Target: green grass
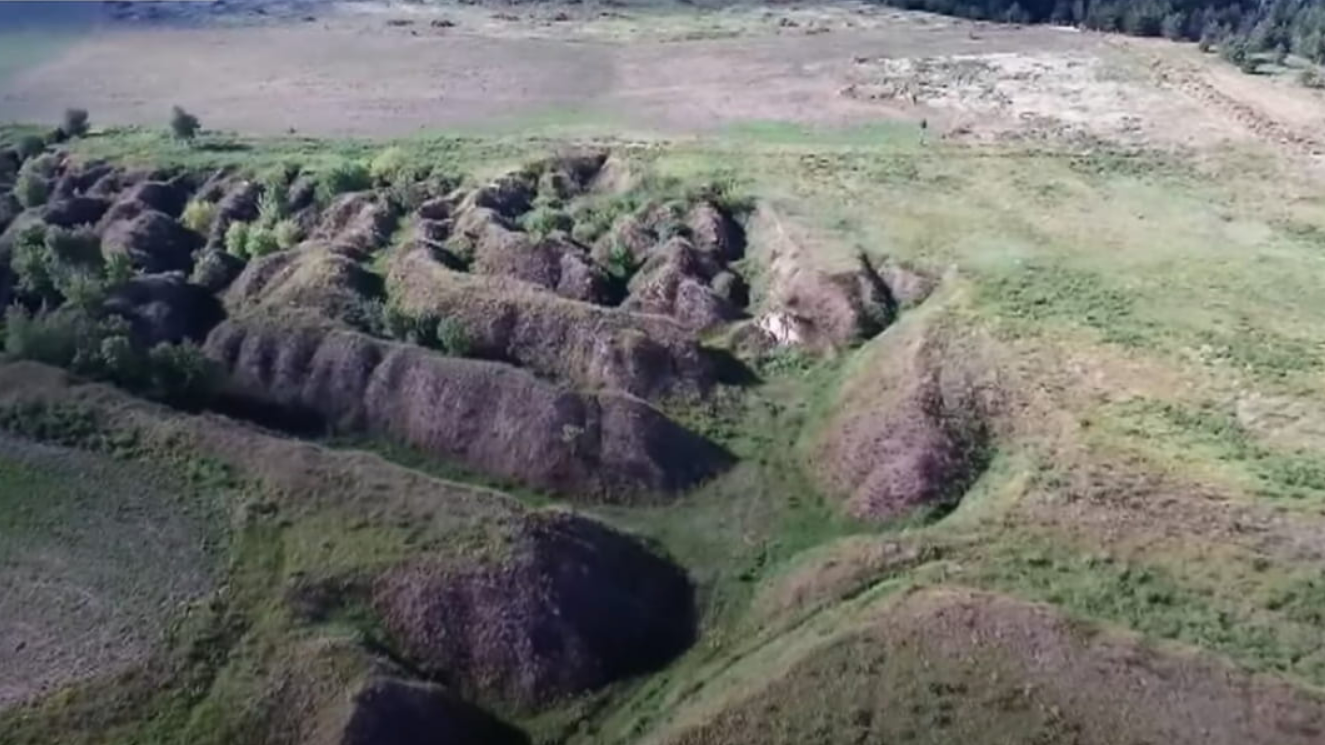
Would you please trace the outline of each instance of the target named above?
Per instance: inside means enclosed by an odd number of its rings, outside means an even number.
[[[1289,448],[1240,423],[1232,402],[1248,391],[1318,404],[1325,326],[1325,198],[1238,151],[1195,166],[1165,154],[1098,147],[1089,153],[997,146],[978,148],[928,140],[914,127],[886,125],[834,131],[755,121],[698,140],[615,147],[656,178],[625,197],[593,197],[567,206],[601,214],[603,223],[650,200],[680,198],[677,188],[711,180],[776,203],[815,240],[813,260],[828,266],[861,250],[956,274],[966,292],[958,315],[1025,353],[1019,379],[1085,425],[1085,444],[1137,456],[1134,467],[1180,483],[1217,481],[1257,516],[1284,507],[1315,528],[1325,494],[1325,469],[1314,451]],[[960,583],[1054,604],[1069,613],[1215,651],[1245,666],[1325,687],[1318,634],[1325,603],[1318,567],[1296,559],[1285,536],[1269,536],[1255,558],[1235,551],[1196,562],[1168,543],[1103,532],[1091,539],[1118,552],[1079,545],[1059,526],[1038,525],[1026,502],[1065,497],[1066,486],[1026,485],[1037,458],[1032,445],[1006,444],[958,511],[935,523],[861,524],[845,518],[807,474],[802,439],[821,424],[844,370],[857,370],[861,359],[849,351],[830,361],[784,352],[761,362],[762,384],[705,407],[669,407],[678,419],[722,443],[742,459],[732,471],[669,504],[581,509],[644,538],[687,568],[697,586],[704,634],[693,650],[656,675],[622,683],[519,723],[548,742],[636,742],[666,721],[675,704],[705,690],[722,699],[725,671],[748,665],[760,675],[821,633],[831,636],[858,606],[911,585]],[[265,718],[257,697],[276,665],[305,665],[288,651],[311,637],[373,638],[372,622],[354,602],[321,626],[291,618],[278,594],[292,582],[365,572],[414,555],[480,556],[500,542],[501,530],[414,508],[374,512],[360,506],[299,508],[263,493],[229,549],[229,583],[209,609],[183,623],[163,677],[123,686],[101,683],[49,702],[43,720],[20,723],[16,742],[50,741],[55,720],[60,742],[169,742],[241,740]],[[751,600],[816,548],[862,534],[940,546],[921,567],[860,580],[859,592],[762,635],[748,627]],[[231,164],[254,172],[294,160],[318,170],[347,159],[369,162],[387,143],[207,135],[193,147],[148,130],[114,130],[73,144],[80,156],[202,169]],[[478,179],[559,147],[553,139],[449,133],[396,140],[408,159]],[[142,444],[74,408],[24,412],[0,419],[25,436],[137,458]],[[416,452],[355,440],[332,445],[371,449],[410,469],[506,491],[534,508],[554,500],[447,466]],[[175,460],[191,483],[234,484],[243,477],[192,456]],[[551,112],[546,121],[514,123],[552,131],[581,124],[581,112]],[[1218,539],[1173,520],[1167,535],[1190,535],[1192,553]],[[1010,438],[1057,436],[1040,421],[1019,421]],[[1102,487],[1086,495],[1103,512],[1129,509]],[[40,475],[0,469],[0,476],[41,494]],[[918,693],[927,718],[941,717],[948,695]],[[1189,515],[1223,508],[1192,499]],[[1089,463],[1057,463],[1064,477]]]
[[[1081,554],[1062,546],[1021,538],[1013,545],[997,547],[973,565],[974,572],[963,573],[963,582],[1055,605],[1080,618],[1101,619],[1155,638],[1175,640],[1215,651],[1256,670],[1289,674],[1318,686],[1325,686],[1325,661],[1318,653],[1322,647],[1313,621],[1325,613],[1325,598],[1315,577],[1299,577],[1262,599],[1225,591],[1217,592],[1195,586],[1161,565],[1127,561],[1099,553]],[[1272,575],[1266,575],[1265,586],[1274,586]]]
[[[1317,508],[1325,506],[1325,464],[1315,451],[1286,449],[1265,444],[1242,424],[1228,407],[1210,403],[1195,406],[1165,401],[1138,399],[1115,405],[1102,411],[1096,423],[1104,432],[1122,435],[1139,451],[1160,462],[1173,462],[1194,470],[1210,469],[1259,497],[1302,503]]]

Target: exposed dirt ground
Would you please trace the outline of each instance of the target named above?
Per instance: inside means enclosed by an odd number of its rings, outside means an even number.
[[[0,108],[5,119],[50,120],[69,104],[89,108],[100,123],[160,125],[166,100],[198,113],[207,127],[255,133],[297,132],[320,135],[397,135],[428,128],[549,125],[676,134],[759,120],[838,126],[889,120],[920,121],[950,137],[1203,146],[1258,136],[1316,147],[1307,130],[1325,114],[1325,97],[1299,87],[1235,74],[1189,48],[1164,43],[1125,41],[1058,28],[994,26],[852,4],[822,9],[741,6],[684,15],[657,9],[568,6],[559,10],[432,4],[353,3],[319,7],[316,17],[303,4],[273,5],[267,16],[252,15],[262,4],[244,4],[174,24],[138,18],[111,22],[14,72],[0,86]]]
[[[210,589],[215,545],[205,510],[178,498],[178,486],[137,469],[74,450],[38,445],[3,435],[0,439],[0,468],[10,492],[0,499],[6,515],[0,519],[0,652],[0,709],[94,673],[117,672],[148,655],[180,604],[197,598]]]

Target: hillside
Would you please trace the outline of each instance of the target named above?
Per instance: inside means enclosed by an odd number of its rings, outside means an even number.
[[[1325,289],[1325,211],[1316,131],[1325,98],[1284,70],[1251,77],[1191,44],[947,20],[870,6],[581,6],[371,5],[312,11],[297,3],[128,18],[59,38],[25,30],[40,56],[0,75],[0,101],[25,121],[0,127],[0,297],[6,306],[0,401],[0,744],[430,745],[434,743],[1202,743],[1308,745],[1325,739]],[[135,53],[176,61],[175,78],[123,75]],[[381,69],[403,71],[369,93],[358,68],[382,49]],[[548,114],[546,95],[593,104]],[[309,105],[265,108],[282,89]],[[196,98],[172,100],[162,91],[187,81]],[[484,63],[473,55],[486,44],[511,53]],[[320,70],[311,48],[339,49]]]

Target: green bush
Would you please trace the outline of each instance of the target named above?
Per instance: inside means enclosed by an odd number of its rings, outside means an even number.
[[[638,263],[630,249],[618,241],[614,241],[609,250],[606,269],[610,275],[622,280],[627,280],[639,269]]]
[[[99,269],[103,263],[100,239],[95,232],[87,228],[64,228],[52,225],[45,230],[44,243],[51,253],[55,262],[70,267],[95,268]]]
[[[162,343],[149,350],[147,357],[147,367],[150,371],[150,384],[147,391],[152,396],[185,408],[200,408],[209,403],[218,390],[222,381],[222,375],[217,365],[204,354],[200,348],[191,343],[174,345]]]
[[[87,313],[98,313],[106,300],[108,285],[99,272],[84,269],[65,273],[57,277],[57,288],[65,300],[66,305]]]
[[[272,230],[279,250],[288,250],[294,248],[302,239],[302,231],[297,222],[287,219],[276,223]]]
[[[228,227],[225,234],[225,245],[227,252],[242,259],[247,259],[249,256],[248,252],[250,225],[244,222],[234,221]]]
[[[65,368],[71,367],[88,333],[83,316],[72,313],[45,312],[34,315],[21,306],[15,305],[7,310],[5,320],[5,352],[13,358],[31,360]]]
[[[46,246],[46,225],[39,224],[26,227],[16,238],[10,255],[10,268],[15,276],[17,288],[22,292],[41,300],[53,300],[58,298],[57,292],[51,266],[50,253]]]
[[[410,156],[401,148],[397,146],[392,146],[385,149],[372,159],[369,165],[369,176],[374,183],[384,186],[412,180],[415,175]]]
[[[251,260],[263,257],[281,250],[279,242],[274,230],[264,226],[256,226],[250,228],[247,233],[246,248],[246,254]]]
[[[542,206],[532,210],[521,217],[520,222],[524,230],[533,235],[540,237],[544,237],[556,231],[570,232],[574,227],[574,221],[564,212],[550,207]]]
[[[194,199],[186,205],[181,216],[181,222],[186,228],[204,236],[208,234],[215,219],[218,209],[215,204],[204,200]]]
[[[87,110],[79,108],[71,108],[65,110],[60,128],[63,133],[69,137],[80,137],[86,134],[89,128],[89,115]]]
[[[113,253],[105,258],[104,273],[105,279],[109,286],[114,286],[122,283],[134,277],[136,272],[128,255],[123,253]]]
[[[444,318],[437,321],[435,333],[437,347],[448,354],[461,357],[469,355],[472,351],[472,341],[463,325],[454,319]]]
[[[21,168],[13,187],[14,196],[23,208],[32,208],[44,205],[48,200],[50,193],[49,183],[47,179],[27,168]]]
[[[27,135],[18,140],[15,147],[17,152],[21,159],[25,161],[35,157],[43,152],[45,148],[45,143],[43,139],[36,135]]]
[[[174,137],[190,143],[196,136],[200,129],[200,120],[179,106],[174,106],[171,113],[170,128]]]
[[[287,216],[288,186],[280,183],[271,183],[264,188],[258,203],[259,213],[257,221],[258,225],[268,228],[273,227]]]
[[[70,292],[77,293],[78,303],[95,303],[96,288],[93,283],[104,284],[102,273],[103,264],[99,238],[89,229],[72,229],[34,225],[24,230],[15,240],[10,259],[10,267],[16,278],[18,289],[32,298],[50,304],[57,304],[62,297],[70,297]]]
[[[161,344],[144,351],[132,343],[127,322],[117,316],[99,319],[91,313],[69,306],[33,314],[20,306],[13,306],[7,311],[5,327],[5,350],[11,357],[37,361],[69,369],[81,375],[113,382],[127,389],[186,408],[200,408],[207,405],[218,390],[221,379],[220,369],[196,346],[188,343],[179,345]]]
[[[365,190],[371,188],[373,183],[369,169],[362,162],[347,160],[343,160],[338,162],[319,174],[317,188],[318,198],[325,203],[339,194]]]

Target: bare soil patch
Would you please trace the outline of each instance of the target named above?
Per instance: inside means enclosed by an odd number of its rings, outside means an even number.
[[[140,661],[153,651],[165,629],[184,604],[205,594],[212,585],[219,547],[219,516],[197,502],[190,486],[173,482],[165,475],[84,452],[32,443],[0,434],[0,610],[0,708],[23,702],[85,678],[114,674]]]
[[[1230,136],[1238,131],[1202,115],[1199,102],[1172,95],[1129,72],[1120,59],[1100,52],[1095,39],[1085,39],[1084,51],[1067,53],[1027,52],[860,60],[849,75],[851,82],[843,90],[843,95],[856,100],[908,103],[937,111],[948,135],[973,138],[1090,143],[1098,139],[1135,145],[1148,143],[1205,144]]]
[[[381,14],[359,14],[316,23],[294,21],[255,26],[196,25],[184,27],[132,24],[113,26],[82,39],[47,62],[13,76],[0,90],[5,119],[54,120],[72,101],[94,112],[99,122],[163,126],[171,104],[180,104],[199,115],[207,127],[257,133],[296,131],[314,134],[395,135],[424,128],[566,117],[590,125],[612,122],[650,131],[694,131],[750,120],[785,120],[824,125],[850,124],[907,114],[838,95],[854,56],[958,53],[971,49],[995,52],[1025,48],[1062,49],[1070,46],[1065,34],[1045,29],[990,28],[975,36],[966,22],[924,20],[894,13],[868,25],[824,27],[825,32],[807,33],[801,22],[749,32],[743,26],[722,38],[639,39],[630,44],[576,38],[574,21],[556,24],[553,33],[523,36],[487,27],[437,28],[420,21],[407,25],[387,25]],[[644,15],[631,23],[646,28],[650,19]]]

